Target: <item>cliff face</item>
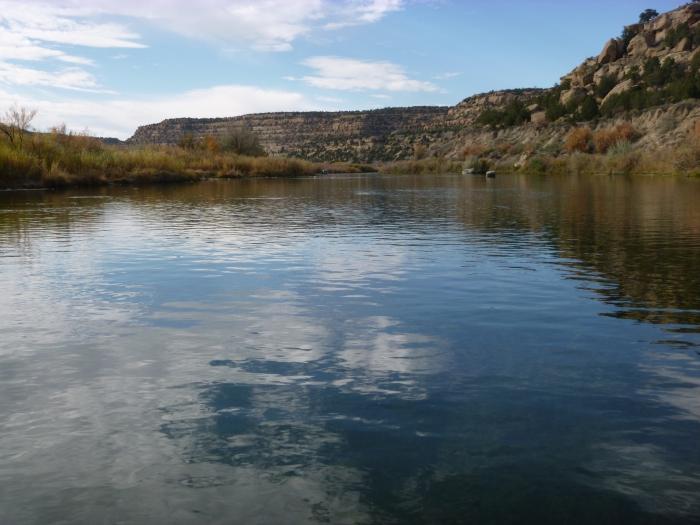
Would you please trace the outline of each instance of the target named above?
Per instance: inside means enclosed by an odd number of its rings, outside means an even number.
[[[460,159],[470,149],[491,150],[496,157],[510,150],[556,153],[561,151],[565,137],[573,126],[585,124],[596,130],[615,125],[623,121],[631,123],[641,134],[640,145],[657,147],[672,146],[682,142],[700,115],[700,3],[691,3],[646,22],[625,27],[622,38],[610,39],[597,57],[589,58],[561,79],[561,84],[549,89],[506,90],[473,96],[452,107],[390,108],[370,111],[273,113],[214,119],[172,119],[138,128],[128,142],[136,144],[174,144],[188,134],[198,139],[208,135],[223,139],[232,129],[244,127],[257,134],[268,153],[320,161],[389,161],[412,158],[417,145],[424,145],[428,154]]]
[[[587,95],[595,97],[602,106],[614,96],[627,92],[639,86],[641,82],[640,76],[644,71],[650,59],[656,59],[661,64],[671,59],[678,67],[689,68],[696,56],[697,49],[700,45],[700,3],[691,3],[657,17],[646,23],[635,24],[625,27],[622,37],[609,40],[599,55],[588,59],[570,73],[562,78],[562,84],[568,88],[560,94],[562,102],[576,101]],[[609,88],[600,89],[605,81],[609,84]]]
[[[231,130],[244,127],[256,133],[268,153],[306,158],[321,161],[350,160],[367,161],[404,158],[412,155],[414,142],[421,140],[423,134],[427,143],[436,140],[445,124],[448,107],[412,107],[350,112],[307,112],[252,114],[238,117],[211,119],[172,119],[138,128],[135,134],[127,142],[137,144],[174,144],[187,134],[200,138],[208,135],[223,139]]]

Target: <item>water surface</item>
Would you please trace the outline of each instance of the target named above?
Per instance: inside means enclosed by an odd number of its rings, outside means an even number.
[[[700,181],[680,178],[568,177],[426,177],[362,175],[286,180],[227,181],[159,187],[0,194],[0,524],[147,523],[700,523]]]

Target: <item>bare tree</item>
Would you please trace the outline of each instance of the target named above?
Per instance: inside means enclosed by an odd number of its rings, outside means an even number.
[[[36,115],[36,110],[14,105],[7,111],[0,121],[0,130],[8,139],[11,145],[19,149],[22,149],[25,135],[29,128],[32,121]]]
[[[252,156],[256,157],[261,156],[266,156],[265,150],[261,144],[259,137],[251,130],[245,127],[238,127],[230,130],[223,140],[221,145],[223,150],[242,155]]]

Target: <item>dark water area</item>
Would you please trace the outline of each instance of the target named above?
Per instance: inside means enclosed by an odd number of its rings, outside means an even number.
[[[212,181],[201,184],[55,192],[0,193],[0,524],[226,523],[440,523],[635,524],[700,523],[700,180],[656,177],[426,177],[362,175],[285,180]]]

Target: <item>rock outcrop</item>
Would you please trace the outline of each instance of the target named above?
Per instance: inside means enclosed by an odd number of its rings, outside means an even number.
[[[606,44],[604,48],[600,54],[597,59],[597,63],[601,65],[616,61],[621,57],[624,52],[623,48],[623,44],[620,40],[616,39],[610,39]]]
[[[166,120],[161,123],[141,126],[127,142],[134,144],[175,144],[188,134],[199,138],[210,135],[221,140],[235,128],[245,128],[257,134],[264,148],[270,154],[300,157],[318,161],[343,161],[352,160],[365,162],[406,158],[412,155],[415,141],[419,141],[429,147],[437,138],[446,123],[448,107],[411,107],[347,112],[306,112],[254,114],[228,118],[206,119],[183,118]]]
[[[648,59],[658,58],[661,62],[667,59],[672,59],[681,66],[690,64],[698,45],[693,42],[692,35],[699,35],[696,39],[700,41],[700,3],[693,2],[677,9],[661,15],[647,23],[630,25],[625,28],[624,33],[629,39],[626,45],[622,39],[612,39],[606,43],[597,59],[589,59],[562,78],[562,85],[569,86],[567,91],[563,92],[561,96],[562,102],[566,103],[576,98],[580,98],[582,93],[596,97],[601,105],[605,96],[596,89],[604,78],[611,78],[617,83],[613,90],[618,94],[629,88],[628,79],[634,71],[642,71]]]

